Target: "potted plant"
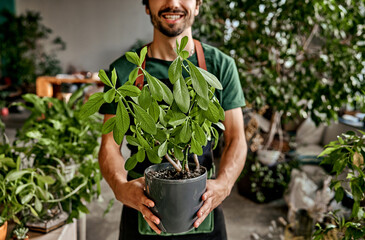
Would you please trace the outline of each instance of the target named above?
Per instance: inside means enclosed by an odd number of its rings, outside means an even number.
[[[10,157],[6,157],[2,153],[0,156],[0,189],[1,193],[0,202],[0,215],[1,223],[6,229],[7,221],[12,221],[16,224],[24,223],[30,214],[38,218],[43,209],[43,203],[53,199],[53,195],[48,190],[49,186],[53,184],[56,181],[50,176],[45,175],[43,170],[39,168],[21,168],[21,161],[19,156],[16,161]]]
[[[29,229],[25,227],[18,227],[14,229],[13,234],[13,240],[29,240],[29,237],[27,233],[28,233]]]
[[[154,212],[161,220],[160,230],[171,233],[179,233],[188,231],[193,228],[193,220],[197,211],[202,203],[200,199],[205,190],[207,171],[200,166],[197,156],[203,153],[202,147],[206,145],[209,140],[218,140],[218,132],[215,127],[225,128],[219,121],[224,120],[224,112],[214,94],[214,89],[222,89],[220,82],[210,73],[197,67],[187,60],[189,53],[184,49],[188,40],[185,36],[179,45],[177,41],[177,58],[172,62],[168,73],[170,82],[173,86],[172,91],[162,82],[148,73],[142,66],[147,51],[146,47],[141,50],[140,56],[132,52],[126,53],[127,60],[138,66],[129,74],[129,81],[120,87],[116,88],[116,71],[113,69],[110,80],[102,69],[99,73],[101,81],[111,89],[105,93],[97,93],[91,96],[89,100],[83,107],[81,113],[84,119],[96,112],[104,102],[110,103],[114,101],[118,104],[116,116],[105,122],[102,128],[104,134],[113,131],[115,141],[120,145],[125,135],[129,144],[138,147],[138,152],[126,160],[125,169],[130,170],[134,168],[138,162],[142,162],[147,158],[153,164],[161,163],[163,157],[169,164],[155,165],[145,170],[146,192],[156,205]],[[138,75],[139,70],[148,81],[142,90],[133,85]],[[154,174],[162,173],[166,171],[172,179],[161,179]],[[194,154],[195,170],[188,163],[189,154]],[[195,184],[194,189],[184,186],[187,192],[183,192],[178,185],[182,185],[187,184]],[[186,71],[190,77],[183,78],[182,71]],[[175,192],[171,194],[160,195],[170,190]],[[179,197],[176,199],[167,199],[169,195]],[[196,204],[188,207],[184,203]],[[174,185],[170,185],[175,181],[179,181]],[[166,182],[171,186],[165,187]],[[181,180],[185,177],[190,179]]]
[[[96,160],[97,150],[99,146],[98,137],[100,136],[101,120],[100,116],[96,116],[91,117],[86,120],[81,120],[79,112],[82,103],[83,87],[73,94],[67,103],[61,100],[55,98],[39,97],[33,94],[26,94],[22,96],[26,103],[17,103],[30,111],[31,114],[22,127],[17,133],[14,150],[18,154],[22,154],[22,161],[32,167],[37,168],[42,167],[44,172],[52,177],[57,181],[47,190],[53,194],[54,198],[47,201],[48,209],[61,206],[60,210],[62,210],[68,213],[68,222],[78,219],[82,213],[90,213],[85,204],[91,201],[100,195],[100,186],[101,176],[98,164]],[[56,214],[45,211],[40,217],[45,220]]]
[[[365,188],[365,166],[364,162],[365,156],[365,132],[360,131],[356,134],[355,132],[348,132],[338,137],[338,140],[332,142],[327,145],[324,150],[319,156],[324,158],[321,164],[325,165],[334,175],[331,183],[331,187],[335,192],[335,198],[337,202],[341,202],[345,195],[349,195],[353,199],[352,212],[350,217],[346,219],[340,216],[335,212],[329,214],[331,221],[317,224],[317,230],[314,234],[314,239],[323,239],[329,236],[333,236],[340,239],[364,239],[365,235],[365,216],[364,212]],[[346,178],[340,178],[340,173],[346,173]]]

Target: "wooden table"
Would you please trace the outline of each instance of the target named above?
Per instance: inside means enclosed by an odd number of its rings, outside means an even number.
[[[50,76],[41,76],[36,79],[36,94],[41,97],[57,97],[57,93],[61,92],[60,91],[60,88],[62,83],[71,83],[69,84],[78,83],[95,83],[100,86],[104,85],[103,84],[100,80],[96,79],[88,78],[90,79],[81,79],[73,78],[75,79],[62,78],[58,78]]]
[[[76,219],[73,223],[67,224],[61,227],[46,234],[34,232],[29,232],[30,239],[35,240],[77,240],[77,222]]]

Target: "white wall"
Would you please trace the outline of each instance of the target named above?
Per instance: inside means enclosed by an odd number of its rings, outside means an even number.
[[[42,23],[53,30],[52,40],[56,36],[60,36],[66,43],[66,50],[58,53],[58,57],[61,61],[64,72],[70,64],[76,67],[78,71],[97,71],[102,68],[106,69],[112,61],[123,54],[139,39],[146,41],[152,41],[152,26],[150,22],[149,16],[145,13],[145,9],[140,0],[34,0],[16,0],[16,13],[20,14],[28,10],[40,12],[43,19]]]

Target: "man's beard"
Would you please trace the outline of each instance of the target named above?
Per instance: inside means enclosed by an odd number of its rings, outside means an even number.
[[[166,8],[166,9],[161,10],[158,12],[158,16],[150,11],[150,14],[151,22],[155,28],[157,28],[160,32],[168,37],[175,37],[181,34],[186,28],[191,27],[194,21],[194,17],[191,17],[186,11],[182,10],[174,10],[170,8]],[[161,20],[162,16],[162,12],[163,14],[164,12],[175,13],[183,13],[184,15],[184,19],[182,23],[181,23],[179,27],[176,27],[175,24],[168,24],[168,27],[165,26]]]

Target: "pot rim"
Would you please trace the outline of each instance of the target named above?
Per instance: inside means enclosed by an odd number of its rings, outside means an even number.
[[[169,184],[182,184],[195,182],[199,181],[203,178],[207,179],[207,171],[206,167],[202,166],[199,166],[205,170],[205,172],[201,175],[197,177],[186,179],[163,179],[154,177],[150,177],[145,174],[153,170],[153,168],[156,168],[161,167],[161,169],[174,169],[172,165],[171,164],[167,162],[168,163],[163,163],[152,165],[145,169],[144,174],[145,178],[152,179],[155,181],[164,182],[162,183]],[[165,164],[168,167],[164,167]]]

